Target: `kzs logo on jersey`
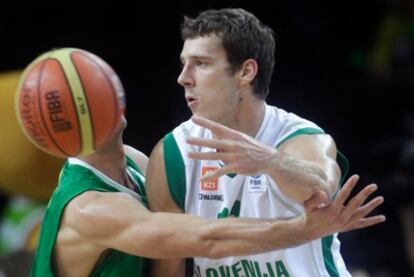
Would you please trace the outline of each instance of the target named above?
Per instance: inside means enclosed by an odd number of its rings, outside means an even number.
[[[201,182],[201,190],[208,191],[217,191],[218,189],[218,178],[214,178],[207,181]],[[208,173],[208,172],[213,171],[218,169],[218,167],[202,167],[202,170],[201,175],[203,176]]]

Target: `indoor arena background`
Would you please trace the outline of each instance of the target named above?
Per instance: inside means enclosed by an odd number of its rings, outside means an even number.
[[[180,69],[179,53],[182,47],[179,28],[183,15],[195,15],[205,8],[244,7],[276,31],[276,64],[268,102],[316,122],[335,139],[337,146],[350,160],[350,173],[358,173],[361,177],[360,186],[375,181],[386,201],[377,212],[387,215],[387,222],[371,228],[340,234],[343,256],[350,270],[357,276],[412,276],[414,265],[414,216],[413,212],[414,164],[414,0],[389,0],[311,1],[299,0],[294,1],[223,1],[172,1],[167,4],[156,1],[134,1],[92,4],[69,2],[57,3],[56,7],[24,2],[2,7],[0,19],[0,188],[0,276],[27,276],[34,241],[28,242],[28,234],[41,216],[47,200],[47,190],[36,184],[34,173],[53,178],[60,160],[42,160],[45,166],[41,166],[27,147],[21,147],[16,137],[20,136],[10,104],[13,84],[20,71],[39,54],[56,47],[77,47],[93,52],[108,62],[120,76],[126,92],[128,125],[124,141],[149,155],[153,146],[176,125],[191,116],[184,99],[183,90],[176,82]],[[53,188],[54,180],[45,185]]]

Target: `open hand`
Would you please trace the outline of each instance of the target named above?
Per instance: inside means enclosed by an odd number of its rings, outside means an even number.
[[[186,140],[187,144],[203,147],[211,148],[213,151],[205,152],[189,152],[189,158],[200,160],[216,160],[224,162],[224,166],[208,173],[201,177],[201,182],[228,174],[234,173],[251,176],[263,173],[272,158],[274,158],[274,154],[277,150],[269,146],[263,144],[244,133],[234,130],[216,122],[197,116],[193,116],[191,121],[200,126],[209,129],[213,135],[212,139],[199,138],[195,137],[191,137]]]
[[[357,175],[352,175],[347,181],[338,193],[334,201],[326,205],[319,205],[326,202],[324,193],[317,192],[312,198],[304,202],[305,210],[305,224],[309,231],[309,235],[316,238],[338,232],[343,232],[368,227],[385,221],[385,215],[366,216],[385,201],[382,196],[378,196],[365,204],[364,203],[371,194],[377,190],[377,184],[372,184],[368,185],[361,190],[358,194],[353,197],[344,205],[352,190],[355,186],[359,178]]]

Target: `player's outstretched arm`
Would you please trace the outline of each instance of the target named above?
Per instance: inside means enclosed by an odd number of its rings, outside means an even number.
[[[322,194],[317,194],[306,203],[306,214],[295,218],[287,219],[251,219],[229,218],[214,220],[208,220],[185,214],[163,213],[151,213],[135,199],[125,193],[105,193],[92,191],[84,193],[73,200],[69,205],[65,213],[65,225],[77,232],[81,240],[86,241],[97,247],[117,249],[126,253],[153,258],[203,257],[216,258],[227,256],[247,255],[295,246],[335,232],[342,232],[370,226],[384,221],[385,217],[381,215],[373,216],[366,216],[384,201],[382,197],[377,197],[365,204],[365,200],[375,191],[376,185],[370,185],[366,187],[344,205],[345,201],[348,197],[358,178],[354,176],[349,179],[336,198],[331,204],[321,207],[326,195]]]

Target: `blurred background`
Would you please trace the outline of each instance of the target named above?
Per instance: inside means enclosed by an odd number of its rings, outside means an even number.
[[[128,127],[125,134],[124,141],[149,155],[153,146],[168,132],[191,115],[183,98],[183,91],[176,82],[180,68],[179,56],[182,44],[179,33],[179,26],[183,15],[195,15],[206,8],[242,7],[253,13],[264,23],[274,29],[277,41],[275,70],[268,102],[313,121],[334,137],[338,147],[350,160],[350,173],[361,174],[360,188],[371,181],[379,184],[379,193],[385,196],[385,202],[377,212],[386,214],[387,222],[371,228],[340,234],[344,259],[354,276],[414,276],[414,28],[414,0],[392,0],[304,1],[225,1],[217,1],[173,1],[166,6],[160,3],[100,3],[95,6],[70,2],[55,7],[30,3],[19,3],[3,9],[0,21],[0,276],[27,276],[44,208],[54,187],[62,160],[49,156],[34,148],[21,133],[14,115],[13,99],[15,86],[22,69],[41,53],[57,47],[77,47],[93,52],[111,64],[120,77],[126,90]]]

